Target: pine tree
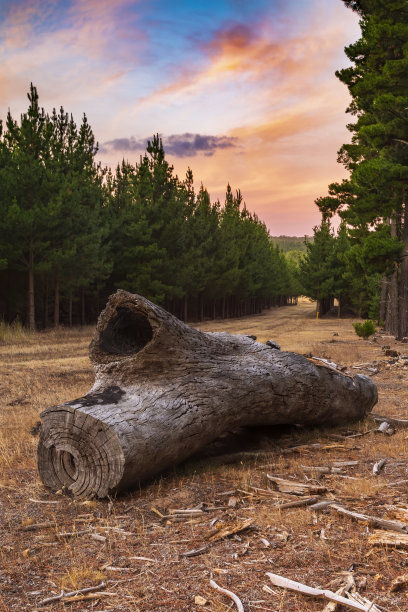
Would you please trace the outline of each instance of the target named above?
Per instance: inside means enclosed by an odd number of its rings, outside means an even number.
[[[352,238],[360,242],[362,251],[368,251],[375,240],[383,259],[394,264],[394,271],[383,284],[383,302],[387,329],[401,338],[408,333],[408,267],[408,216],[406,190],[408,175],[408,42],[408,4],[403,0],[346,0],[346,5],[359,13],[362,35],[360,39],[346,48],[346,53],[353,65],[338,72],[337,76],[347,86],[352,97],[348,112],[356,117],[356,122],[347,126],[352,134],[352,142],[343,146],[339,152],[339,159],[351,173],[349,179],[329,186],[330,196],[316,201],[326,219],[337,211],[352,229]],[[382,272],[383,262],[379,262],[376,274]],[[385,225],[390,228],[390,232],[384,230]]]
[[[27,276],[27,323],[30,329],[34,329],[36,324],[35,311],[35,273],[44,264],[50,239],[48,227],[50,219],[47,204],[50,198],[51,180],[47,170],[47,164],[49,157],[52,126],[49,118],[40,107],[36,88],[31,84],[28,95],[29,105],[27,112],[22,114],[18,124],[8,112],[5,131],[2,138],[3,162],[0,179],[2,188],[0,219],[0,240],[3,252],[9,266],[25,272]]]
[[[304,289],[304,294],[317,301],[317,312],[321,315],[325,314],[332,306],[335,294],[335,283],[333,267],[333,263],[335,255],[335,239],[329,221],[322,221],[320,226],[314,228],[314,237],[313,241],[306,241],[307,252],[299,267],[300,273],[300,280]]]

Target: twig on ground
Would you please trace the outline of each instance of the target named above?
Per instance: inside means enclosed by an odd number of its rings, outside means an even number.
[[[299,500],[289,502],[277,505],[277,509],[281,509],[296,508],[310,505],[315,504],[319,501],[320,497],[307,497],[307,498]]]
[[[29,498],[29,501],[34,503],[45,504],[59,504],[60,502],[60,500],[40,500],[32,498]]]
[[[66,598],[72,597],[83,594],[95,592],[105,588],[107,583],[102,582],[96,586],[92,587],[88,587],[69,592],[62,591],[59,595],[49,597],[41,601],[38,605],[42,606],[47,605]]]
[[[55,527],[55,522],[48,522],[50,521],[46,522],[32,524],[20,526],[17,530],[27,532],[29,531],[33,531],[41,529],[50,528]]]
[[[180,554],[181,557],[185,557],[187,558],[191,557],[198,556],[206,552],[208,552],[207,551],[209,547],[207,546],[205,546],[198,549],[194,549]]]
[[[211,579],[210,582],[210,586],[219,592],[225,595],[234,601],[235,604],[237,608],[238,612],[244,612],[244,608],[242,603],[238,596],[232,592],[219,586],[215,581]]]

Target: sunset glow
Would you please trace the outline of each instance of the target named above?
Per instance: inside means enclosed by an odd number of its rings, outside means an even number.
[[[358,37],[357,17],[339,0],[206,0],[179,0],[171,3],[161,0],[3,0],[0,5],[0,116],[4,119],[9,107],[15,117],[27,107],[26,92],[31,81],[38,87],[41,105],[48,111],[61,105],[78,119],[85,112],[100,145],[99,159],[105,164],[114,165],[124,157],[133,163],[138,160],[147,139],[157,132],[161,134],[169,157],[179,175],[183,176],[188,166],[192,168],[197,186],[202,182],[208,189],[213,199],[222,198],[227,182],[241,190],[248,207],[265,220],[272,234],[309,235],[320,217],[313,199],[326,193],[327,184],[344,176],[344,168],[336,163],[336,151],[349,137],[345,126],[351,119],[344,113],[348,103],[348,92],[336,79],[334,71],[348,64],[342,48]]]

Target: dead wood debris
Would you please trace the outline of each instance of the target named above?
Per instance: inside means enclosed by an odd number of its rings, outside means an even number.
[[[205,546],[197,549],[193,549],[180,554],[181,557],[189,558],[191,557],[198,556],[207,552],[209,547]]]
[[[342,584],[335,593],[340,596],[344,596],[352,590],[355,586],[355,582],[351,572],[347,572]],[[338,603],[334,601],[331,601],[323,608],[322,612],[336,612],[338,609]]]
[[[230,591],[219,586],[215,581],[211,579],[210,582],[210,586],[214,589],[232,599],[235,604],[238,611],[239,612],[244,612],[244,608],[242,602],[238,597],[237,595]]]
[[[394,531],[399,533],[408,534],[408,524],[398,521],[394,521],[371,516],[349,510],[338,504],[335,503],[330,505],[330,509],[334,510],[340,514],[347,516],[356,521],[364,523],[372,527],[378,527],[385,530]]]
[[[278,510],[292,508],[297,508],[310,505],[316,504],[321,499],[318,497],[306,497],[308,498],[292,501],[277,505]]]
[[[380,423],[386,422],[397,427],[404,428],[408,428],[408,420],[406,419],[401,419],[375,414],[377,413],[370,413],[370,417],[374,419],[375,421],[382,422]]]
[[[408,535],[399,533],[395,533],[379,529],[380,530],[375,530],[373,534],[369,536],[368,542],[375,546],[386,546],[401,549],[408,549]]]
[[[228,526],[222,526],[211,532],[207,537],[210,542],[214,542],[224,538],[241,532],[253,526],[253,519],[245,519],[245,520],[234,523]]]
[[[387,459],[381,459],[374,464],[373,469],[372,471],[374,475],[379,475],[382,470],[385,466],[387,462]]]
[[[88,587],[69,592],[62,591],[59,595],[52,596],[45,599],[41,601],[38,605],[43,606],[51,604],[58,601],[64,600],[75,597],[90,593],[94,593],[106,587],[106,582],[102,582],[96,586],[92,587]]]
[[[344,596],[329,590],[316,588],[298,582],[279,575],[267,572],[266,574],[274,585],[277,586],[322,599],[327,599],[331,601],[354,610],[360,610],[366,612],[380,612],[380,609],[371,602],[362,597],[356,592],[352,594],[346,592]]]
[[[267,479],[271,482],[275,489],[279,491],[284,493],[288,493],[296,495],[312,494],[321,494],[327,492],[327,488],[319,485],[308,484],[280,478],[267,474]]]
[[[18,529],[20,531],[26,532],[55,527],[55,522],[46,521],[48,522],[34,523],[20,526]]]

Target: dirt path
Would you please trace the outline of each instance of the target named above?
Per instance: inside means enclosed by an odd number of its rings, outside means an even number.
[[[331,340],[336,332],[343,341],[355,341],[356,339],[351,319],[326,318],[316,320],[315,315],[315,303],[303,298],[297,305],[269,309],[264,311],[261,315],[234,319],[207,322],[196,326],[202,331],[225,331],[236,334],[256,335],[258,341],[263,342],[269,339],[273,339],[279,343],[283,350],[293,351],[303,353],[313,351],[316,343]]]

